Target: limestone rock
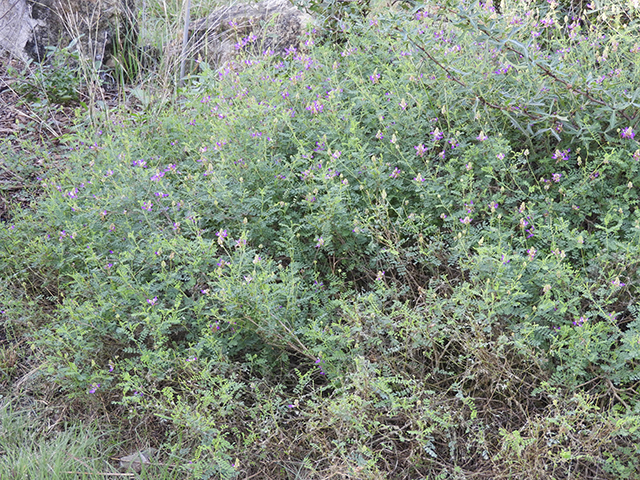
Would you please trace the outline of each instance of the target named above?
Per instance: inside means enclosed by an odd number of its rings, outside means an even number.
[[[35,19],[31,17],[31,10],[27,5],[25,0],[11,1],[3,1],[0,2],[0,46],[16,57],[26,61],[26,57],[25,47],[31,38],[34,29],[40,26],[44,26],[44,22]]]
[[[152,456],[158,451],[153,448],[149,448],[144,450],[119,458],[119,466],[121,470],[126,471],[133,471],[140,473],[143,465],[150,465]]]
[[[288,0],[263,0],[257,3],[234,4],[216,10],[206,18],[194,21],[191,25],[190,49],[188,53],[191,58],[200,58],[214,68],[234,59],[241,51],[259,55],[267,51],[276,54],[284,54],[287,49],[298,48],[303,33],[312,20],[311,16],[292,6]]]
[[[75,46],[83,58],[101,63],[112,54],[117,44],[126,46],[135,44],[137,31],[134,19],[134,0],[0,0],[0,49],[8,50],[11,54],[23,60],[30,58],[39,61],[45,59],[47,46],[66,47],[75,39],[80,39]]]

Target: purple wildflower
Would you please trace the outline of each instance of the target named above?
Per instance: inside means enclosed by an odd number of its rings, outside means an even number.
[[[315,116],[316,115],[322,112],[324,107],[323,108],[323,104],[319,103],[318,101],[314,101],[306,107],[307,110],[312,112]]]
[[[587,319],[583,316],[580,317],[580,318],[574,321],[573,320],[573,325],[579,327],[583,326],[584,323]]]
[[[527,250],[528,256],[529,261],[533,261],[534,258],[537,252],[537,250],[533,247],[531,247],[531,248]]]
[[[216,234],[216,235],[218,238],[217,242],[220,246],[221,245],[224,243],[224,239],[227,237],[228,233],[226,229],[220,229]]]
[[[569,160],[569,155],[570,149],[563,150],[561,151],[557,149],[552,157],[554,159],[558,161],[556,163],[561,161],[565,161]]]
[[[423,145],[425,144],[421,144],[414,147],[418,156],[423,157],[425,152],[427,151],[427,148]]]
[[[620,287],[624,286],[627,284],[620,282],[620,278],[616,278],[616,279],[612,281],[612,285],[617,288]]]
[[[429,133],[433,136],[433,141],[435,142],[440,140],[444,137],[444,133],[438,130],[440,129],[436,128],[435,129],[435,130]]]
[[[635,132],[634,132],[632,127],[630,126],[621,131],[621,138],[624,139],[633,139],[635,135]]]

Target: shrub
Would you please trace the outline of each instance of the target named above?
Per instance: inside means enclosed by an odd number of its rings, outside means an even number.
[[[526,464],[528,476],[585,472],[604,478],[610,472],[630,478],[635,461],[638,365],[638,336],[635,299],[638,259],[638,214],[635,187],[640,184],[632,87],[637,70],[611,68],[633,64],[634,40],[625,29],[608,39],[582,29],[580,21],[559,18],[553,7],[541,13],[510,11],[500,18],[489,8],[461,5],[459,10],[436,6],[372,19],[337,50],[324,45],[278,57],[247,58],[215,72],[205,67],[186,89],[180,104],[157,115],[123,115],[89,140],[76,143],[66,172],[43,180],[44,196],[35,209],[2,231],[0,261],[8,281],[56,285],[60,301],[53,318],[35,333],[32,341],[47,355],[50,376],[70,397],[124,404],[133,418],[158,415],[192,447],[194,476],[228,478],[263,471],[282,477],[295,457],[308,475],[338,474],[362,478],[465,475],[471,470],[507,475]]]

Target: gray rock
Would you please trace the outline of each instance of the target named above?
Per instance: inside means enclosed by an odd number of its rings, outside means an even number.
[[[190,58],[200,58],[209,64],[214,69],[233,59],[242,52],[261,55],[266,51],[281,55],[291,48],[298,48],[303,33],[312,20],[311,16],[294,7],[286,0],[264,0],[257,3],[235,4],[216,10],[206,18],[193,21],[190,28],[190,46],[188,54]]]
[[[152,456],[158,451],[153,448],[149,448],[144,450],[119,458],[119,466],[121,470],[126,471],[133,471],[140,473],[143,465],[150,465]]]
[[[76,47],[82,58],[101,63],[109,57],[120,44],[122,52],[136,43],[137,31],[134,14],[134,0],[0,0],[0,49],[8,50],[11,54],[23,60],[30,58],[39,61],[45,59],[47,46],[66,47],[77,39]]]

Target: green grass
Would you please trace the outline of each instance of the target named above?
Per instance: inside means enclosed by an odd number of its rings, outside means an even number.
[[[113,443],[89,425],[43,425],[42,418],[36,409],[19,409],[5,403],[0,411],[0,427],[2,431],[0,438],[0,477],[19,480],[70,479],[84,478],[89,479],[106,478],[102,473],[116,472],[108,461],[110,455],[115,451]]]

